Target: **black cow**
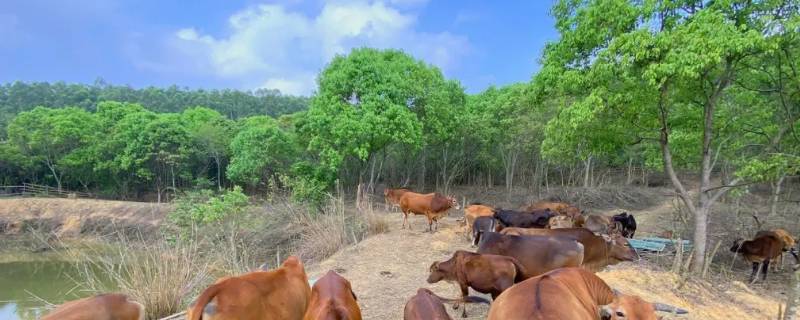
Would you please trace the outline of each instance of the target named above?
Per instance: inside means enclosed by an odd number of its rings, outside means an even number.
[[[619,224],[621,226],[621,230],[619,230],[624,237],[629,238],[633,238],[637,227],[636,221],[633,215],[626,212],[612,216],[612,221]]]
[[[494,232],[497,224],[495,218],[488,216],[477,217],[473,223],[472,230],[472,242],[473,246],[477,246],[480,240],[481,234],[487,232]]]
[[[500,223],[501,227],[505,228],[508,227],[531,228],[544,228],[548,225],[549,219],[556,214],[548,209],[540,210],[536,210],[529,212],[522,212],[511,210],[497,209],[494,216]]]

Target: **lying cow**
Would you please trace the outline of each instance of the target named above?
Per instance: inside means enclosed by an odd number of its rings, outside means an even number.
[[[399,208],[399,204],[401,196],[407,192],[411,191],[410,189],[402,188],[386,188],[384,190],[385,208],[388,212],[389,207],[393,208]]]
[[[402,227],[405,227],[409,214],[420,215],[425,215],[429,224],[429,231],[433,233],[433,223],[436,222],[436,228],[438,231],[438,220],[445,215],[450,208],[459,209],[458,202],[452,197],[446,197],[438,193],[420,194],[412,192],[407,192],[400,197],[400,207],[404,215],[403,223]]]
[[[733,246],[730,248],[730,252],[739,253],[743,256],[745,260],[752,263],[752,270],[749,281],[752,283],[756,281],[759,273],[762,275],[762,281],[766,280],[767,273],[770,261],[775,260],[783,253],[784,243],[780,236],[771,231],[760,231],[754,239],[745,241],[741,239],[735,240]],[[792,253],[799,264],[800,262],[796,254],[792,250]]]
[[[524,268],[523,274],[525,279],[534,277],[554,269],[565,267],[580,267],[583,261],[584,251],[583,245],[576,241],[571,239],[542,236],[521,236],[505,235],[493,232],[481,234],[481,240],[477,252],[483,254],[491,254],[507,256],[515,258]]]
[[[64,303],[48,314],[41,318],[41,320],[104,320],[108,319],[125,320],[144,320],[146,315],[144,306],[137,302],[129,299],[129,297],[123,294],[102,294],[91,297],[68,302]]]
[[[312,288],[310,301],[303,320],[336,319],[361,320],[362,318],[356,295],[352,290],[350,282],[335,272],[331,270],[315,282]]]
[[[564,215],[574,219],[582,215],[583,211],[576,207],[570,204],[562,202],[538,201],[524,208],[524,210],[529,211],[541,210],[548,209],[560,215]]]
[[[687,311],[662,304],[652,304],[632,296],[618,295],[600,278],[591,272],[581,268],[562,268],[522,282],[508,289],[495,300],[490,309],[488,320],[549,320],[553,319],[568,320],[599,319],[600,314],[606,319],[649,320],[656,319],[655,311],[666,311],[683,314]]]
[[[533,212],[523,212],[511,210],[497,209],[493,217],[498,220],[502,228],[510,227],[533,228],[545,228],[548,224],[549,219],[556,214],[548,209],[532,211]]]
[[[277,269],[270,271],[254,271],[238,276],[221,278],[205,290],[189,308],[187,316],[187,320],[242,319],[275,319],[298,320],[303,319],[310,298],[311,292],[303,265],[298,258],[291,256]]]
[[[477,218],[482,217],[492,217],[494,214],[494,208],[489,206],[484,205],[480,203],[474,203],[469,205],[464,208],[464,220],[466,224],[467,230],[470,234],[472,231],[473,223]]]
[[[498,227],[497,220],[492,217],[478,217],[474,222],[472,228],[472,242],[473,246],[477,246],[480,240],[480,235],[486,232],[493,232],[497,231]]]
[[[583,245],[584,249],[583,261],[582,265],[588,269],[598,271],[607,266],[615,264],[624,261],[632,261],[638,257],[638,255],[635,250],[628,242],[625,238],[620,235],[605,236],[597,235],[586,229],[582,228],[543,229],[506,228],[501,231],[500,234],[513,235],[540,236],[547,236],[565,238],[578,241]]]
[[[515,258],[504,256],[488,254],[478,254],[458,249],[449,260],[433,263],[430,267],[430,272],[427,282],[432,284],[443,280],[457,283],[462,293],[462,299],[467,297],[470,286],[477,292],[491,295],[493,299],[515,283],[524,280],[525,269]],[[466,306],[462,311],[462,317],[467,317]]]
[[[406,304],[404,308],[404,320],[453,320],[448,314],[442,302],[459,302],[463,300],[470,303],[483,303],[490,304],[487,300],[479,297],[469,296],[464,299],[448,299],[440,297],[436,295],[428,289],[420,288],[417,292]]]
[[[611,220],[613,223],[617,223],[620,227],[620,231],[623,236],[627,238],[633,238],[637,228],[637,224],[635,219],[633,215],[626,212],[612,216]]]

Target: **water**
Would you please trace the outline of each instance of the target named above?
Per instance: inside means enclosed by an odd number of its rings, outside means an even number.
[[[79,279],[76,263],[52,258],[41,260],[0,262],[0,320],[20,320],[37,319],[43,315],[45,303],[34,297],[34,295],[51,303],[58,304],[67,301],[91,295],[89,292],[81,291],[76,284],[75,279]]]

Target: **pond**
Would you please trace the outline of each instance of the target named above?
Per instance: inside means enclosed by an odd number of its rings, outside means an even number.
[[[45,311],[46,302],[57,304],[92,295],[92,292],[85,291],[75,283],[80,277],[77,263],[73,260],[68,260],[56,253],[25,254],[5,254],[0,255],[0,320],[20,320],[37,319],[43,315]]]

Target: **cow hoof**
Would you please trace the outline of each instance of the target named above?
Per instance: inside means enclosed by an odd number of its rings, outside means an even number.
[[[458,304],[453,304],[452,309],[454,310],[458,310],[459,306]]]

